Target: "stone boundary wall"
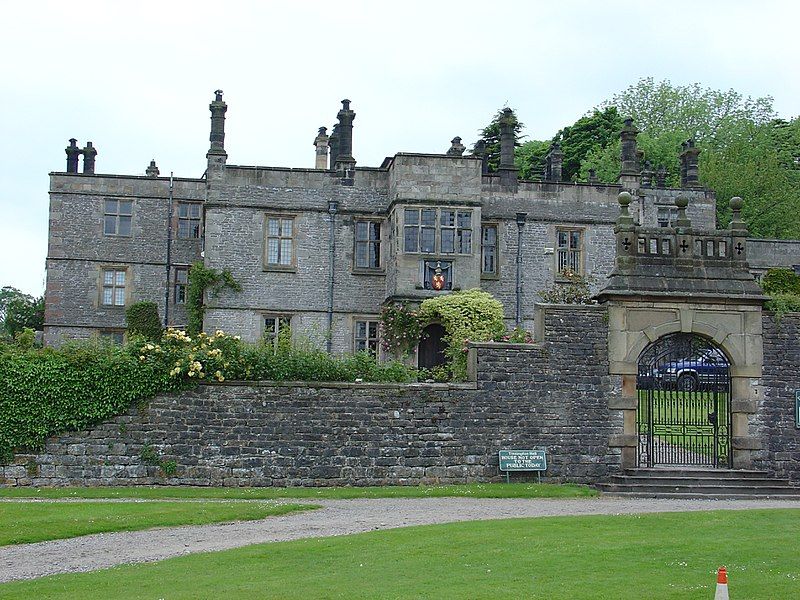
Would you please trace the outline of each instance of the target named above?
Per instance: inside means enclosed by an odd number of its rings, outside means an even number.
[[[777,476],[790,478],[795,484],[800,484],[800,432],[795,423],[795,390],[800,390],[800,313],[785,314],[779,319],[773,314],[765,312],[762,319],[764,355],[761,383],[763,393],[753,419],[754,436],[762,440],[762,448],[754,458],[754,468],[770,470]]]
[[[549,465],[545,480],[592,483],[619,469],[620,451],[607,445],[610,436],[622,430],[621,417],[610,415],[608,398],[619,394],[619,377],[608,376],[607,313],[604,307],[548,307],[544,314],[544,341],[533,345],[479,344],[472,351],[475,381],[469,384],[416,384],[412,385],[275,383],[203,385],[194,391],[159,397],[93,429],[51,438],[41,454],[17,455],[14,464],[0,468],[1,481],[8,485],[148,485],[304,486],[451,483],[499,480],[497,450],[546,447]],[[535,478],[535,474],[514,474],[514,480]]]

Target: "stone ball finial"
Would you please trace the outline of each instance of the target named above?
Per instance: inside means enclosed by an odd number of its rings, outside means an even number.
[[[740,211],[743,207],[744,202],[742,198],[737,196],[732,198],[729,203],[730,208],[735,211]]]
[[[687,197],[682,196],[680,196],[675,199],[675,204],[678,208],[685,209],[688,205],[689,202]]]
[[[618,196],[618,202],[622,207],[627,207],[631,204],[632,200],[632,195],[628,192],[621,192]]]

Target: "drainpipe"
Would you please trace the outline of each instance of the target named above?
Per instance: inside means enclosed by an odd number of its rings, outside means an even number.
[[[166,285],[165,300],[164,323],[165,328],[169,326],[169,305],[170,295],[171,255],[172,227],[173,211],[173,172],[170,172],[169,186],[168,207],[167,235],[166,258]]]
[[[527,213],[518,212],[516,215],[516,222],[518,229],[516,260],[516,281],[515,298],[516,302],[515,307],[515,321],[516,327],[520,327],[522,322],[521,309],[521,296],[522,292],[521,271],[522,256],[521,252],[523,229],[526,222]]]
[[[328,211],[330,219],[329,244],[329,274],[328,297],[328,310],[327,319],[328,323],[327,348],[329,355],[332,351],[333,315],[334,303],[334,285],[335,267],[334,263],[335,257],[335,217],[338,210],[338,200],[330,200],[328,203]]]

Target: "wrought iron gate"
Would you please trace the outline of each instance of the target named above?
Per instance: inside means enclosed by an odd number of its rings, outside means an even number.
[[[696,465],[728,468],[732,466],[731,444],[730,365],[724,354],[707,339],[691,334],[677,333],[662,337],[645,349],[639,359],[637,382],[638,404],[637,418],[638,444],[638,466],[649,467],[660,465]]]

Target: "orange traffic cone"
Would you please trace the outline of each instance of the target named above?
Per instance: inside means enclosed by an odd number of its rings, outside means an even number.
[[[729,600],[727,580],[727,572],[725,567],[720,567],[718,570],[716,591],[715,593],[714,600]]]

